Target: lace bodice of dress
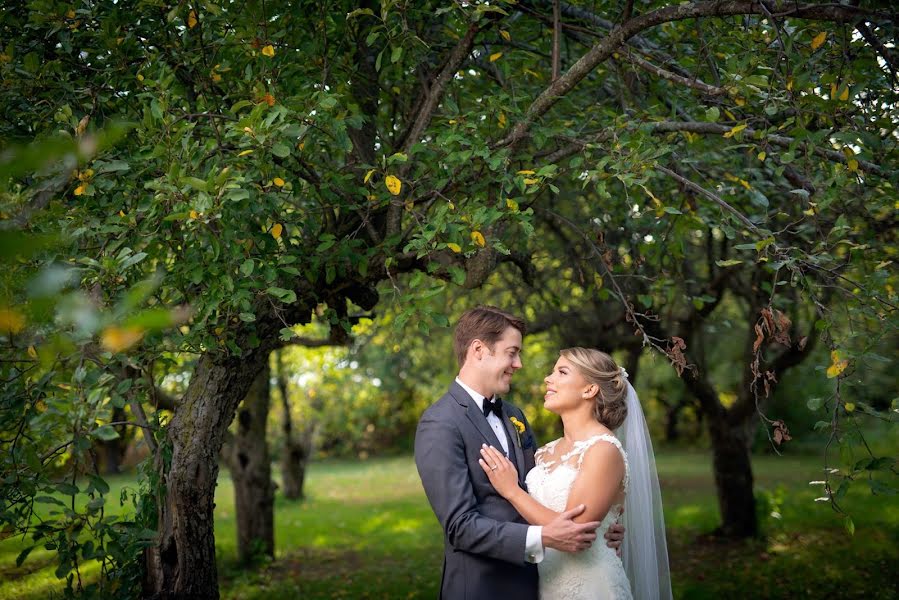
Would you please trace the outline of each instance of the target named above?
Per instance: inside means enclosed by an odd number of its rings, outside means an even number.
[[[556,598],[575,599],[592,599],[597,598],[618,600],[631,598],[630,587],[619,558],[614,551],[603,543],[606,531],[621,516],[622,504],[616,504],[611,507],[597,530],[597,541],[588,549],[580,553],[568,554],[547,549],[545,559],[539,566],[541,600]],[[604,441],[617,447],[624,461],[625,473],[621,483],[623,492],[627,492],[629,473],[627,456],[619,440],[610,434],[600,434],[575,443],[570,451],[560,455],[555,451],[560,440],[556,440],[539,449],[536,455],[536,466],[527,474],[526,481],[529,493],[543,505],[557,512],[565,511],[572,485],[578,476],[587,451],[597,442]]]
[[[627,457],[619,440],[614,436],[607,434],[600,434],[581,441],[575,442],[571,450],[560,456],[555,452],[561,438],[549,443],[538,450],[535,457],[537,466],[528,473],[526,480],[529,492],[542,504],[556,511],[565,511],[571,486],[579,473],[586,453],[597,441],[605,441],[617,447],[622,456],[625,467],[625,473],[622,483],[622,489],[626,494],[629,474]],[[610,525],[616,521],[621,511],[621,505],[612,505],[600,527],[603,533]]]

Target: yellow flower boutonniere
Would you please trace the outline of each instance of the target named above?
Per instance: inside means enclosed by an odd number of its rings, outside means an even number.
[[[516,431],[517,437],[518,447],[521,448],[521,434],[525,432],[525,427],[524,423],[517,419],[517,418],[513,416],[509,418],[511,422],[514,426]]]

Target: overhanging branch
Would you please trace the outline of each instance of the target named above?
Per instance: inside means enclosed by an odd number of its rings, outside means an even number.
[[[480,30],[480,26],[473,22],[466,33],[453,50],[440,73],[435,79],[422,104],[415,118],[403,145],[401,151],[407,153],[414,144],[418,143],[430,121],[449,84],[460,67],[469,55],[473,46],[475,37]],[[387,237],[399,233],[404,205],[400,202],[393,202],[388,209],[387,218]],[[400,167],[400,177],[404,176],[412,168],[412,163],[408,162]]]
[[[655,169],[665,174],[674,179],[686,187],[706,198],[711,200],[722,208],[734,215],[742,223],[749,229],[755,233],[760,233],[758,227],[754,224],[745,216],[717,195],[667,168],[660,165],[656,165]]]
[[[664,122],[649,123],[644,126],[654,133],[675,132],[688,132],[698,134],[722,135],[732,130],[732,126],[724,125],[718,123],[663,121]],[[841,152],[815,146],[809,149],[815,154],[831,161],[847,164],[849,159]],[[793,146],[796,142],[793,138],[781,135],[761,133],[761,137],[766,141],[778,146],[788,148]],[[868,161],[856,159],[864,171],[876,174],[882,177],[887,175],[880,166]],[[742,133],[747,136],[756,136],[760,133],[750,128],[745,128]],[[798,147],[808,152],[809,146],[805,143],[800,143]]]
[[[606,60],[623,44],[638,33],[666,22],[714,16],[757,15],[773,15],[815,20],[839,22],[854,22],[868,15],[893,21],[894,17],[859,8],[837,4],[800,4],[793,2],[772,2],[766,8],[754,0],[697,2],[666,7],[637,16],[616,27],[583,56],[562,76],[545,89],[529,106],[524,115],[507,136],[494,144],[494,148],[506,146],[513,147],[526,137],[533,122],[544,114],[600,64]]]

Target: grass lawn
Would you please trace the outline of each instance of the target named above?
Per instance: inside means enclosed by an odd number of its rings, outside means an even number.
[[[758,456],[753,461],[759,495],[770,495],[780,517],[765,520],[767,538],[738,544],[715,541],[703,536],[719,522],[708,453],[662,450],[658,456],[669,535],[669,550],[676,598],[899,598],[899,503],[895,497],[872,496],[861,483],[851,490],[844,503],[855,521],[855,536],[846,534],[842,519],[825,504],[813,502],[821,488],[807,484],[821,475],[820,456]],[[225,599],[324,598],[433,598],[437,596],[442,558],[442,533],[423,495],[411,456],[363,461],[328,461],[312,465],[307,485],[308,499],[301,503],[276,500],[276,560],[245,572],[235,566],[236,542],[233,490],[226,472],[221,476],[217,493],[216,532],[222,595]],[[24,543],[19,539],[0,541],[0,599],[44,599],[61,589],[49,552],[36,550],[19,570],[13,565]],[[128,477],[113,479],[110,498],[117,498],[120,488],[134,484]]]

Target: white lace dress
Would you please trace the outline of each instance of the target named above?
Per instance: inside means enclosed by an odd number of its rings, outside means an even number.
[[[588,550],[578,553],[565,553],[547,547],[544,559],[539,565],[539,596],[541,600],[631,600],[632,596],[629,583],[621,561],[616,552],[604,543],[604,536],[609,527],[616,522],[622,512],[622,505],[616,504],[611,507],[597,530],[597,539]],[[604,441],[615,445],[621,453],[625,467],[625,474],[622,483],[623,491],[627,492],[629,473],[627,457],[618,439],[611,435],[601,434],[576,443],[571,451],[562,456],[555,456],[555,448],[560,440],[556,440],[539,449],[536,455],[536,466],[525,476],[529,493],[543,505],[555,511],[565,511],[571,486],[577,477],[586,451],[598,441]]]

